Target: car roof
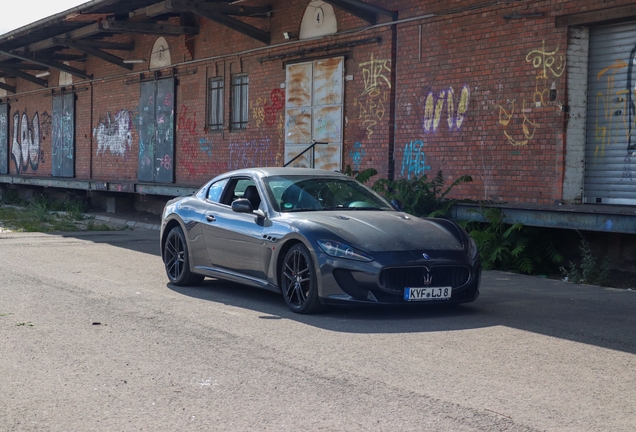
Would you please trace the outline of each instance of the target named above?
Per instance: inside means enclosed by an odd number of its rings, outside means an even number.
[[[337,172],[319,169],[288,167],[259,167],[257,168],[249,168],[236,170],[224,173],[223,177],[229,176],[246,175],[256,175],[260,178],[285,175],[286,176],[292,175],[305,176],[330,177],[348,177],[343,174]]]

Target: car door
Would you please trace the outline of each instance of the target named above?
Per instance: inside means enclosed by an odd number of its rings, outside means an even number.
[[[263,254],[266,247],[263,237],[263,219],[254,214],[239,213],[232,211],[231,202],[236,199],[242,198],[248,186],[255,185],[253,179],[246,177],[237,177],[229,179],[218,202],[209,201],[207,210],[203,222],[203,234],[212,266],[218,270],[237,274],[252,279],[258,279],[262,281],[266,280],[266,271],[263,262]]]

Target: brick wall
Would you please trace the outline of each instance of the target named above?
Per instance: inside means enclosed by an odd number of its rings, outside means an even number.
[[[176,184],[197,185],[230,168],[284,164],[285,112],[279,101],[285,90],[285,63],[333,55],[345,55],[345,88],[342,162],[355,169],[376,168],[382,176],[410,177],[442,171],[449,183],[462,174],[472,175],[474,182],[455,188],[456,198],[531,203],[551,203],[565,198],[575,200],[580,190],[580,178],[570,176],[582,162],[575,149],[567,146],[568,132],[563,106],[569,104],[568,96],[581,91],[580,86],[568,87],[568,29],[554,27],[556,16],[632,3],[628,1],[537,1],[508,3],[476,1],[372,1],[376,5],[399,11],[399,20],[421,17],[398,25],[396,31],[389,26],[371,28],[362,20],[335,8],[340,35],[259,50],[264,44],[230,29],[197,17],[201,32],[195,36],[167,37],[174,67],[161,71],[159,78],[177,72],[173,122],[175,133],[174,171]],[[71,64],[94,76],[94,82],[76,82],[76,177],[116,182],[136,182],[139,150],[140,75],[151,79],[147,64],[135,65],[132,72],[89,56],[88,62]],[[11,113],[26,113],[30,122],[36,112],[40,115],[39,164],[20,170],[20,175],[51,176],[50,91],[17,79],[18,101],[11,103]],[[284,44],[283,31],[298,35],[307,1],[249,1],[253,5],[273,5],[272,18],[245,21],[271,33],[272,45]],[[231,77],[239,72],[249,74],[249,123],[245,130],[230,129]],[[207,79],[224,76],[224,130],[212,132],[207,126]],[[110,52],[126,58],[149,59],[156,36],[116,35],[107,40],[135,43],[134,52]],[[360,41],[377,36],[382,41],[334,49],[326,46]],[[322,47],[326,49],[267,61],[262,58]],[[50,74],[50,83],[56,83],[57,73]],[[390,18],[380,15],[380,24]],[[18,173],[12,161],[11,174]]]

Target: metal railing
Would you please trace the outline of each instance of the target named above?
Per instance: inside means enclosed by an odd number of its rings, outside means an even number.
[[[315,168],[315,146],[318,145],[327,145],[330,143],[326,142],[321,142],[313,140],[312,139],[312,144],[307,148],[297,155],[292,159],[288,162],[284,164],[284,168],[288,166],[310,150],[312,150],[311,167],[311,168]]]

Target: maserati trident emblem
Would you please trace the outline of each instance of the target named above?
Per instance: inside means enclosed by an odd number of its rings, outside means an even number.
[[[430,258],[428,254],[424,253],[422,255],[425,260],[429,260],[429,258]]]
[[[423,286],[430,286],[432,283],[432,276],[428,267],[424,267],[424,268],[426,272],[423,276]]]

